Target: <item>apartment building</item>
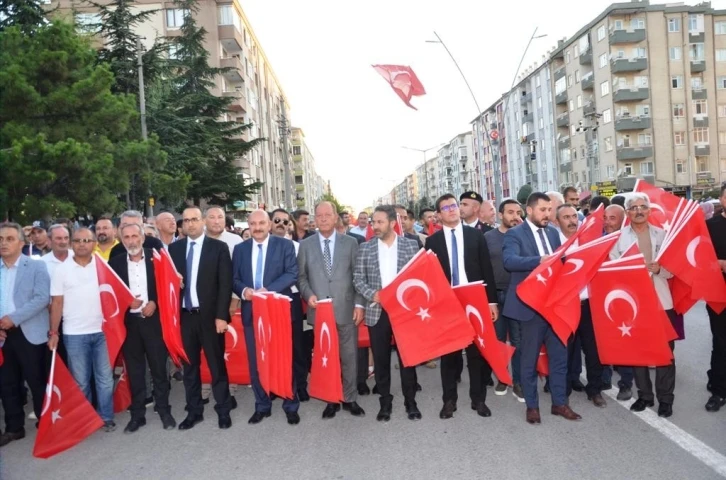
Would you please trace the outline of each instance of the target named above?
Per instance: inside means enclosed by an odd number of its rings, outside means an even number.
[[[297,127],[292,127],[290,137],[292,148],[292,160],[294,172],[295,198],[295,204],[294,208],[300,208],[312,212],[316,203],[320,200],[325,190],[325,183],[322,179],[316,172],[314,157],[311,153],[305,141],[305,136],[303,130]]]
[[[435,198],[445,193],[450,193],[458,197],[465,191],[469,190],[472,184],[472,179],[474,174],[473,137],[472,132],[466,132],[458,135],[440,148],[437,153],[437,167],[438,179],[437,190]]]
[[[415,175],[417,187],[417,192],[415,196],[415,202],[422,198],[427,198],[432,205],[438,195],[438,184],[437,165],[438,157],[431,158],[417,167],[415,171]]]

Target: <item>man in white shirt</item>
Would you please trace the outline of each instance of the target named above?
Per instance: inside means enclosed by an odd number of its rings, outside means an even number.
[[[73,257],[73,251],[69,249],[70,241],[70,232],[66,226],[58,224],[54,224],[49,229],[48,234],[50,241],[51,251],[41,258],[46,264],[51,279],[57,267]]]
[[[358,216],[358,222],[356,227],[352,227],[350,230],[351,233],[362,236],[362,237],[366,238],[367,233],[367,229],[369,220],[367,212],[360,212]]]
[[[113,406],[113,379],[105,335],[102,330],[103,318],[95,259],[93,253],[96,243],[94,234],[87,228],[80,228],[73,233],[72,241],[74,254],[73,258],[57,267],[51,281],[51,326],[48,345],[51,350],[57,347],[59,326],[63,318],[63,339],[68,355],[68,366],[71,373],[88,400],[91,401],[90,378],[94,377],[98,413],[104,422],[104,429],[107,433],[115,430]]]

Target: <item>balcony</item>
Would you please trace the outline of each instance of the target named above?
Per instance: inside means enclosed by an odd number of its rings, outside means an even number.
[[[535,140],[535,135],[533,131],[532,133],[530,133],[524,137],[526,143],[530,143]]]
[[[634,147],[630,147],[618,146],[616,156],[619,161],[624,161],[648,158],[653,156],[653,149],[652,145],[641,145]]]
[[[648,69],[648,62],[647,58],[643,57],[629,59],[625,58],[613,58],[611,61],[611,73],[632,72],[639,72]]]
[[[609,37],[609,44],[611,45],[633,43],[637,43],[642,41],[646,39],[646,33],[645,29],[635,29],[631,31],[623,30],[611,30]]]
[[[567,91],[560,92],[562,93],[557,94],[555,100],[556,100],[556,104],[566,104],[568,99]]]
[[[525,123],[533,123],[534,119],[534,116],[532,112],[526,112],[526,110],[522,118],[522,122]]]
[[[228,69],[224,74],[225,78],[231,81],[236,82],[243,82],[244,80],[242,72],[244,71],[242,63],[237,55],[232,57],[224,58],[220,59],[220,67]]]
[[[218,28],[219,38],[225,50],[230,53],[235,53],[242,52],[244,43],[244,39],[242,33],[233,25],[219,25]]]
[[[583,115],[587,116],[596,113],[596,105],[594,101],[589,101],[584,104],[583,109]]]
[[[691,73],[697,73],[704,72],[706,68],[706,64],[705,61],[701,60],[692,60],[690,63],[690,69]]]
[[[565,112],[559,115],[558,116],[556,122],[558,127],[563,127],[567,128],[569,126],[570,122],[569,117],[569,112]]]
[[[228,108],[233,111],[247,111],[247,106],[246,99],[244,95],[241,91],[235,90],[231,91],[226,91],[222,92],[222,96],[226,98],[232,98],[231,102]]]
[[[568,136],[564,136],[559,139],[558,143],[559,149],[568,148],[570,147],[570,139],[569,134]]]
[[[555,82],[566,75],[566,67],[563,65],[555,70],[554,73],[554,80]]]
[[[644,129],[651,128],[651,116],[631,116],[627,115],[625,116],[621,116],[616,118],[615,125],[615,130],[618,131],[639,130]]]
[[[689,32],[689,43],[704,43],[705,41],[705,32]]]
[[[693,120],[694,128],[705,128],[709,127],[709,120],[708,116],[704,115],[700,115],[698,116],[694,116]]]
[[[591,72],[581,78],[581,88],[584,90],[593,90],[594,88],[594,74]]]
[[[645,100],[649,98],[649,87],[627,86],[619,87],[615,90],[613,94],[613,98],[614,102],[628,102]]]
[[[706,144],[707,145],[696,145],[695,148],[695,156],[709,156],[710,154],[710,145]]]
[[[592,65],[592,51],[593,50],[589,49],[585,52],[581,52],[579,58],[579,64],[582,65]]]
[[[560,173],[572,172],[572,163],[570,162],[564,164],[560,164]]]
[[[299,192],[300,192],[304,191],[305,187],[303,184],[298,184],[295,186],[295,190]]]
[[[706,100],[707,98],[707,89],[703,87],[699,87],[697,88],[693,88],[692,91],[692,99],[695,100]]]

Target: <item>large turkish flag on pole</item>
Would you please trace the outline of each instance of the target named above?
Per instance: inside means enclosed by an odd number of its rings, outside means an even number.
[[[472,343],[474,332],[436,257],[432,252],[421,249],[408,264],[398,274],[394,281],[380,291],[381,304],[388,314],[404,366],[411,367],[454,351],[462,349]]]
[[[45,394],[44,405],[39,422],[39,426],[32,455],[39,458],[48,458],[75,446],[103,426],[103,421],[85,397],[68,370],[54,349],[52,358],[50,375]]]
[[[166,250],[162,248],[161,252],[153,251],[153,260],[155,272],[158,306],[163,339],[171,359],[177,366],[181,366],[181,359],[189,365],[189,361],[183,346],[180,324],[181,306],[179,295],[181,288],[181,281],[178,276],[176,269],[170,256]]]
[[[133,295],[126,285],[110,267],[105,260],[96,253],[95,258],[96,269],[99,285],[101,303],[104,320],[102,328],[106,338],[110,364],[114,365],[119,352],[126,338],[125,315],[134,299]]]
[[[314,344],[309,386],[309,395],[329,403],[341,403],[344,399],[343,392],[338,333],[331,299],[318,301],[314,332]]]
[[[426,93],[422,84],[410,66],[394,65],[372,65],[375,70],[388,82],[394,91],[406,105],[415,110],[418,110],[409,102],[413,96],[420,96]]]

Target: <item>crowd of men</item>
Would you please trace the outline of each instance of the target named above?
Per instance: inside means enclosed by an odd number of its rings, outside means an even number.
[[[378,295],[422,247],[434,252],[451,286],[483,280],[498,339],[516,347],[511,363],[512,395],[526,405],[526,422],[541,424],[536,366],[542,345],[546,346],[549,359],[549,376],[544,390],[552,395],[551,412],[568,420],[580,420],[567,401],[572,391],[584,391],[595,407],[607,407],[601,391],[612,388],[613,369],[619,374],[617,399],[627,400],[633,396],[634,381],[638,400],[630,408],[636,412],[655,405],[658,400],[658,413],[662,418],[673,415],[675,364],[655,368],[655,388],[648,367],[601,365],[586,290],[581,293],[581,321],[578,330],[565,345],[541,314],[517,297],[516,286],[575,233],[587,213],[604,204],[604,234],[621,230],[621,237],[609,257],[618,258],[634,241],[642,251],[662,308],[673,322],[677,319],[667,281],[671,275],[654,260],[663,242],[664,231],[648,223],[650,200],[644,193],[592,198],[584,209],[572,186],[563,192],[535,192],[522,205],[512,198],[502,201],[497,208],[474,191],[457,197],[443,194],[417,221],[414,212],[400,205],[378,205],[372,214],[361,213],[352,227],[349,213],[337,211],[332,203],[320,202],[314,212],[254,211],[247,217],[249,228],[235,231],[234,222],[218,207],[185,209],[179,219],[167,211],[145,221],[138,211],[126,211],[117,222],[101,217],[91,228],[59,219],[46,229],[42,221],[25,228],[10,222],[0,224],[0,340],[5,364],[0,367],[0,396],[5,414],[5,432],[0,435],[0,447],[25,436],[26,404],[30,393],[32,412],[28,417],[37,421],[40,418],[49,368],[49,351],[56,349],[68,364],[71,374],[104,422],[105,432],[116,428],[113,409],[114,365],[109,361],[96,269],[97,253],[118,275],[135,297],[125,316],[127,334],[122,349],[132,395],[131,418],[124,431],[131,434],[146,424],[146,408],[153,403],[164,429],[178,428],[169,403],[171,380],[183,381],[186,418],[177,425],[180,430],[191,429],[203,419],[204,405],[214,398],[219,428],[231,428],[230,411],[238,406],[226,369],[224,335],[234,314],[241,311],[254,403],[250,424],[258,424],[272,414],[272,399],[260,385],[252,313],[252,297],[261,292],[277,292],[291,298],[293,397],[282,400],[282,408],[290,425],[300,423],[300,402],[307,402],[312,349],[311,331],[319,301],[330,299],[336,319],[342,372],[343,403],[327,403],[321,417],[332,419],[341,409],[358,418],[365,415],[357,396],[371,394],[367,381],[371,369],[379,397],[378,421],[388,421],[393,414],[393,395],[390,393],[393,327]],[[440,357],[443,420],[454,416],[466,356],[471,407],[481,418],[493,415],[485,400],[490,385],[495,395],[505,395],[511,387],[492,378],[492,369],[474,345]],[[167,249],[181,279],[181,336],[189,362],[178,372],[169,360],[160,325],[152,250]],[[726,405],[726,314],[708,309],[713,334],[713,353],[707,383],[712,394],[705,407],[711,413]],[[726,186],[718,199],[724,211],[714,213],[707,223],[721,269],[726,272]],[[421,389],[414,366],[405,366],[397,357],[407,419],[422,419],[415,397]],[[211,384],[203,386],[199,369],[203,351],[211,374]],[[370,336],[370,353],[358,345],[359,326],[363,323]],[[587,386],[580,382],[583,352]]]

